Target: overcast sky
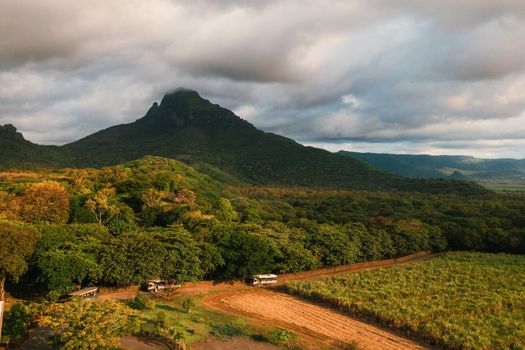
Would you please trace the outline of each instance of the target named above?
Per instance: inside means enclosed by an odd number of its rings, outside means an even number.
[[[464,154],[485,157],[525,158],[525,0],[343,0],[223,1],[215,0],[97,0],[83,1],[57,0],[0,0],[0,124],[13,123],[30,141],[46,144],[64,144],[108,126],[136,120],[168,91],[181,87],[196,89],[203,96],[232,110],[261,129],[285,135],[303,143],[327,148],[391,153]]]

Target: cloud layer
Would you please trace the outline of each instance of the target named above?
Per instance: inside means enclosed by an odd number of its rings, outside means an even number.
[[[347,1],[293,0],[245,1],[183,0],[95,0],[81,3],[62,0],[20,1],[0,0],[0,124],[13,123],[32,141],[49,144],[67,143],[104,127],[137,119],[166,92],[180,86],[196,89],[204,96],[233,110],[262,129],[286,135],[302,142],[332,149],[410,153],[458,153],[489,157],[508,157],[525,158],[525,37],[525,3],[521,0],[451,0],[433,1],[399,0]]]

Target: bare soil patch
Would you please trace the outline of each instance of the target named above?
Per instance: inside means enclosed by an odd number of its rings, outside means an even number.
[[[135,298],[139,290],[139,286],[132,286],[125,288],[100,288],[100,293],[98,299],[101,300],[126,300]]]
[[[120,339],[120,346],[125,350],[171,350],[171,347],[161,341],[154,340],[140,337],[132,336],[127,336]]]
[[[296,298],[282,293],[275,292],[265,289],[251,289],[253,290],[227,294],[221,294],[211,295],[204,300],[205,304],[212,308],[261,320],[293,331],[300,334],[315,338],[319,341],[329,344],[343,343],[348,344],[356,342],[360,349],[381,350],[390,349],[394,350],[409,349],[429,349],[426,346],[405,338],[382,328],[356,320],[337,312]]]
[[[191,345],[191,349],[198,350],[243,350],[247,349],[254,350],[276,350],[281,349],[271,344],[262,342],[258,342],[244,337],[239,337],[226,340],[212,337],[202,341],[196,342]]]

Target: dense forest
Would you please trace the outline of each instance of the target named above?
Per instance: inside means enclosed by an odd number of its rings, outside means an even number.
[[[4,247],[9,247],[9,241],[24,242],[27,265],[10,274],[3,270],[11,289],[38,291],[41,296],[52,300],[82,285],[126,286],[144,283],[147,279],[158,278],[181,282],[203,279],[241,279],[256,273],[273,272],[284,273],[404,255],[423,250],[465,249],[483,251],[525,252],[525,203],[522,195],[483,194],[467,197],[456,195],[434,195],[406,192],[379,192],[271,187],[254,187],[211,167],[207,171],[212,177],[173,159],[147,157],[122,165],[98,169],[77,169],[0,172],[0,216]]]

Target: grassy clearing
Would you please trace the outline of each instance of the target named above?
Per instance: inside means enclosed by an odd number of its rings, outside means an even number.
[[[315,281],[296,282],[289,284],[289,290],[293,293],[317,300],[321,300],[346,309],[351,313],[373,318],[388,326],[398,329],[411,336],[417,336],[450,349],[525,349],[525,256],[502,254],[472,253],[455,252],[430,260],[386,269],[350,274],[346,276]]]

